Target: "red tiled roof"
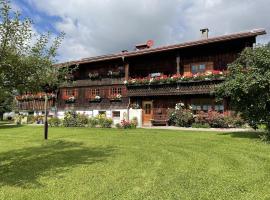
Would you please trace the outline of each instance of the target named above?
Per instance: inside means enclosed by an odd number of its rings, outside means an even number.
[[[111,54],[100,56],[85,58],[84,58],[80,60],[72,61],[64,63],[57,64],[56,66],[71,65],[72,65],[95,62],[109,60],[126,57],[124,58],[142,55],[159,52],[177,49],[180,49],[189,47],[202,45],[226,41],[243,38],[251,37],[255,37],[259,35],[263,35],[267,33],[266,32],[265,29],[254,29],[250,31],[241,32],[225,35],[215,37],[211,37],[206,39],[202,39],[178,44],[165,46],[154,48],[150,48],[141,50],[119,53],[115,54]]]

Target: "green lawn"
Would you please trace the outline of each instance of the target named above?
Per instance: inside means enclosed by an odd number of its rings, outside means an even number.
[[[56,200],[63,199],[67,200],[98,199],[180,199],[270,199],[270,145],[260,142],[254,133],[227,133],[150,130],[141,129],[133,130],[70,128],[50,128],[48,141],[43,141],[43,131],[42,127],[25,126],[21,127],[3,125],[0,129],[0,199],[6,200],[11,199],[47,199]]]

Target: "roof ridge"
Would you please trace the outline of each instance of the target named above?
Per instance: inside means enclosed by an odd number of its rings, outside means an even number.
[[[144,54],[157,52],[175,49],[179,48],[183,48],[193,46],[206,44],[210,43],[223,41],[240,38],[262,35],[266,34],[266,33],[265,29],[261,28],[256,28],[258,29],[254,29],[247,31],[245,31],[237,32],[229,34],[225,34],[217,36],[205,38],[202,38],[198,40],[192,40],[181,43],[168,45],[140,50],[124,52],[108,54],[97,56],[83,58],[79,60],[75,60],[56,64],[57,66],[61,66],[67,64],[73,65],[76,64],[81,64],[89,62],[95,62],[105,60],[115,59],[123,57],[130,57],[138,55],[142,55]]]

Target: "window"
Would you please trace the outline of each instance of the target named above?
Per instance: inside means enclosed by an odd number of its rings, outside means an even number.
[[[197,113],[198,111],[202,111],[206,112],[210,110],[214,110],[218,112],[224,112],[224,105],[220,102],[215,102],[214,99],[208,98],[196,98],[191,100],[191,106],[194,113]]]
[[[224,112],[224,106],[222,105],[215,105],[215,111],[222,112]]]
[[[122,93],[122,88],[111,88],[111,95],[123,94]]]
[[[112,117],[115,118],[120,118],[120,111],[113,111],[112,113]]]
[[[195,98],[197,99],[192,99],[191,102],[192,102],[191,106],[194,113],[196,113],[198,111],[203,111],[207,112],[208,110],[212,110],[212,106],[213,100],[209,98]]]
[[[66,96],[74,96],[75,94],[74,90],[72,89],[66,89]]]
[[[151,114],[151,104],[145,104],[145,114]]]
[[[89,93],[88,93],[90,97],[100,96],[100,89],[89,89]]]
[[[206,69],[206,65],[204,64],[195,64],[197,65],[192,65],[191,68],[192,74],[202,73],[205,72]]]

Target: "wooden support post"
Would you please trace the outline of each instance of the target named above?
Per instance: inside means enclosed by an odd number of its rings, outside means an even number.
[[[126,62],[124,66],[125,70],[125,80],[128,80],[129,78],[129,64],[127,63]]]
[[[181,55],[177,54],[176,61],[176,67],[177,65],[176,71],[179,76],[180,72],[180,56]]]

